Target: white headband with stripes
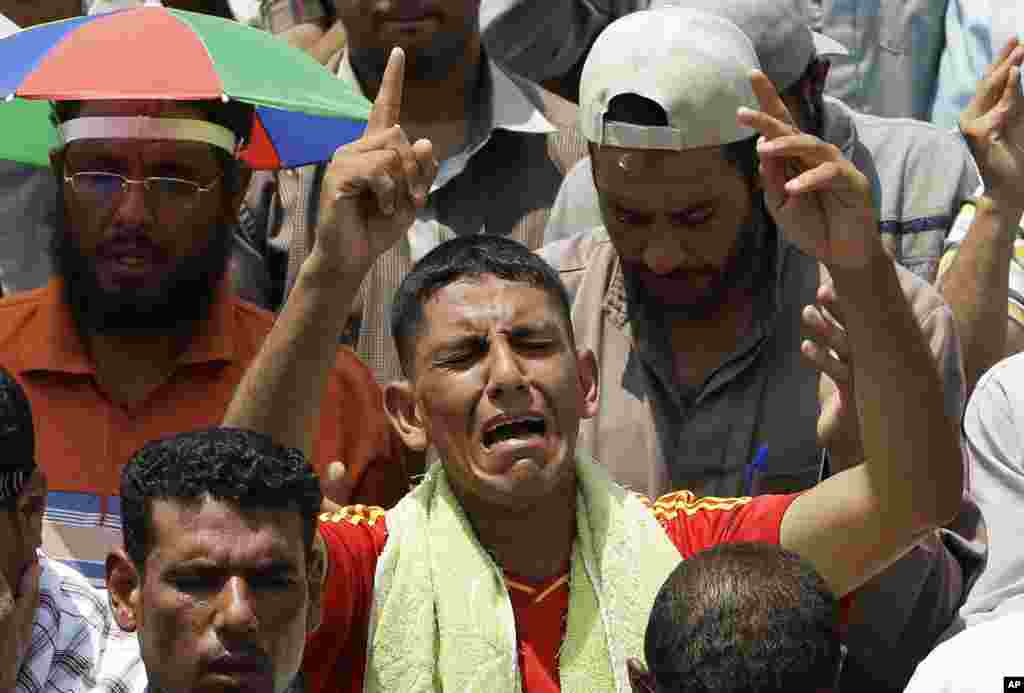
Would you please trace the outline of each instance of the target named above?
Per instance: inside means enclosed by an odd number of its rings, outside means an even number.
[[[219,148],[234,156],[237,152],[237,136],[226,127],[204,120],[177,118],[161,118],[145,116],[98,116],[77,118],[66,121],[58,127],[63,144],[85,139],[116,139],[189,141],[205,143]]]

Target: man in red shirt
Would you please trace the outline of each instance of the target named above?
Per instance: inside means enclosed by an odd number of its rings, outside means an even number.
[[[483,235],[457,239],[430,252],[405,280],[394,301],[392,319],[406,380],[387,386],[384,405],[398,434],[413,450],[435,446],[440,458],[422,483],[390,512],[357,506],[323,516],[320,533],[328,558],[322,626],[308,644],[303,666],[309,691],[468,690],[582,691],[627,689],[626,658],[642,655],[642,634],[655,593],[680,557],[726,541],[775,542],[809,560],[837,596],[847,595],[901,555],[925,533],[950,520],[959,509],[963,473],[956,429],[943,413],[941,384],[878,236],[868,181],[832,147],[800,131],[765,75],[745,69],[759,104],[735,99],[716,106],[762,134],[760,183],[776,224],[799,248],[827,265],[843,300],[866,460],[798,496],[698,500],[686,491],[665,496],[648,509],[575,452],[579,422],[596,411],[598,391],[593,352],[575,349],[566,294],[552,271],[516,244]],[[398,239],[424,199],[437,167],[429,141],[409,142],[398,124],[404,54],[392,53],[364,138],[339,150],[329,168],[316,242],[286,306],[228,409],[225,424],[271,434],[279,444],[310,450],[309,428],[347,307],[376,258]],[[648,160],[630,159],[629,166],[658,165],[658,151]]]

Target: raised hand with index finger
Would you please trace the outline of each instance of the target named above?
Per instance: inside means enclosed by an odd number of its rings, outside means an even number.
[[[840,267],[862,267],[880,247],[876,219],[867,178],[842,156],[837,147],[799,129],[774,86],[762,72],[755,70],[750,79],[761,108],[759,112],[741,108],[737,115],[739,122],[760,132],[757,150],[761,161],[760,169],[766,203],[771,214],[786,238],[804,252],[829,265]]]
[[[414,221],[416,209],[424,206],[437,170],[431,143],[423,138],[411,144],[399,124],[402,102],[405,56],[399,47],[391,52],[363,137],[338,149],[326,171],[321,192],[319,223],[316,230],[316,242],[308,260],[342,272],[364,275],[379,256],[397,242]]]

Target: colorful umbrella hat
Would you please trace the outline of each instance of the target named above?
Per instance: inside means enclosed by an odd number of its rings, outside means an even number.
[[[48,152],[35,143],[55,141],[48,118],[32,117],[42,109],[18,104],[20,100],[126,100],[130,99],[197,100],[233,99],[257,106],[252,139],[241,156],[256,168],[287,168],[329,159],[337,147],[361,135],[372,104],[306,54],[268,33],[230,20],[152,5],[60,21],[25,29],[0,40],[0,94],[10,102],[0,105],[0,158],[46,164]]]

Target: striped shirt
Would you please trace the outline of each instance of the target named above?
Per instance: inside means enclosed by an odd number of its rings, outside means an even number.
[[[41,556],[40,594],[30,644],[20,668],[15,693],[70,693],[80,691],[93,691],[97,693],[127,693],[144,690],[146,681],[143,668],[132,664],[140,658],[136,635],[122,631],[117,625],[104,597],[90,586],[77,572],[60,563]]]
[[[1024,226],[1019,225],[1016,231],[1013,253],[1009,268],[1008,317],[1024,328]],[[946,241],[939,269],[940,278],[952,266],[959,249],[969,230],[975,216],[976,206],[974,202],[969,201],[964,204]],[[983,194],[979,188],[977,195]]]

